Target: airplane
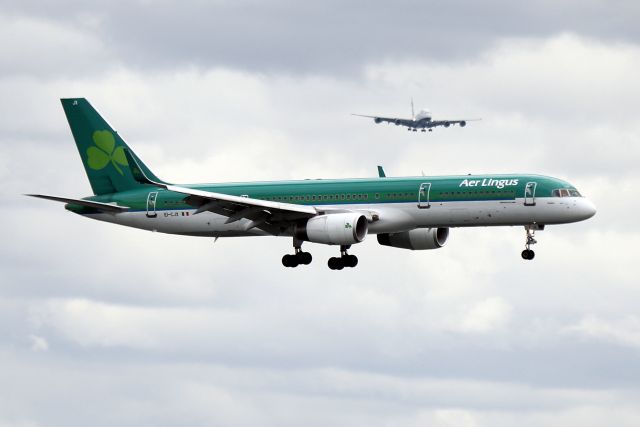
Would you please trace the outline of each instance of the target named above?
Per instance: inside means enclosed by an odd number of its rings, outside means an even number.
[[[468,121],[477,121],[482,119],[450,119],[434,120],[430,111],[425,109],[420,110],[417,115],[414,112],[413,98],[411,101],[411,109],[412,117],[411,119],[383,117],[358,114],[353,114],[351,115],[362,117],[373,118],[375,123],[387,122],[400,126],[398,125],[406,126],[408,131],[412,131],[416,132],[419,128],[423,132],[429,131],[429,132],[433,131],[433,128],[440,126],[447,128],[452,125],[458,124],[461,127],[465,127]]]
[[[535,232],[551,225],[570,223],[588,219],[597,213],[593,203],[579,193],[575,186],[566,181],[548,176],[527,174],[388,177],[382,167],[378,167],[379,176],[375,178],[220,183],[214,184],[174,184],[159,179],[84,98],[65,98],[61,102],[93,193],[81,199],[38,194],[27,195],[64,203],[67,210],[88,218],[156,232],[214,238],[244,236],[285,236],[292,239],[294,253],[282,256],[282,264],[286,267],[311,264],[312,254],[301,249],[304,242],[339,246],[340,256],[328,259],[329,269],[336,270],[356,266],[359,258],[347,252],[351,247],[364,241],[369,234],[376,235],[378,243],[385,246],[410,250],[428,250],[442,248],[448,240],[450,227],[523,226],[526,234],[525,248],[520,255],[526,260],[534,259]]]

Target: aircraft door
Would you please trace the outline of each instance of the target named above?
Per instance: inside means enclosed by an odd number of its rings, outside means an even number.
[[[146,216],[149,218],[155,218],[157,217],[156,208],[156,203],[158,192],[151,192],[148,194],[147,203],[147,211]]]
[[[418,208],[423,209],[430,208],[430,197],[431,183],[422,183],[419,188],[418,199]]]
[[[535,182],[528,182],[525,187],[524,194],[524,205],[527,206],[535,206],[536,202],[535,201],[535,193],[537,185],[537,183]]]

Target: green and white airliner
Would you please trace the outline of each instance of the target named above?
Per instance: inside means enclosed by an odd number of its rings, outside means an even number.
[[[522,174],[496,175],[431,176],[393,178],[384,176],[362,179],[316,179],[312,180],[178,185],[160,180],[127,145],[124,141],[84,98],[61,99],[61,101],[94,195],[80,199],[36,194],[32,196],[66,203],[66,210],[97,220],[164,233],[215,238],[243,236],[286,236],[293,239],[294,254],[283,255],[282,264],[287,267],[310,264],[312,255],[302,250],[303,241],[338,246],[341,256],[329,258],[328,267],[335,270],[357,266],[358,258],[346,252],[352,245],[363,242],[368,234],[375,234],[380,245],[411,250],[437,249],[445,245],[451,227],[524,226],[526,238],[522,259],[531,260],[535,256],[530,247],[536,243],[534,233],[548,225],[571,223],[591,218],[596,212],[594,205],[569,182],[546,176]]]

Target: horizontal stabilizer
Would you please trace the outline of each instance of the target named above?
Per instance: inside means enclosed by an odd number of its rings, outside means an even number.
[[[84,206],[96,209],[102,211],[107,212],[118,213],[127,211],[130,208],[126,207],[118,206],[114,204],[91,201],[80,199],[66,198],[54,196],[34,194],[25,194],[28,196],[33,197],[66,203],[76,205]]]

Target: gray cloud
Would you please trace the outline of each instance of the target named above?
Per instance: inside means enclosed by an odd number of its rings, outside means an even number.
[[[86,39],[100,39],[113,55],[90,52],[95,67],[110,67],[114,62],[147,70],[192,65],[204,68],[222,66],[257,72],[321,74],[348,74],[361,71],[363,65],[381,61],[414,60],[465,61],[482,53],[504,37],[544,38],[561,33],[570,32],[593,38],[638,44],[639,36],[636,21],[639,12],[637,3],[632,1],[607,2],[594,0],[587,2],[571,1],[555,2],[544,0],[522,4],[496,0],[480,3],[457,1],[443,3],[406,1],[389,3],[351,2],[294,3],[283,1],[265,3],[252,1],[228,2],[181,2],[179,6],[172,2],[87,2],[69,1],[44,4],[38,1],[6,2],[2,7],[9,17],[36,16],[68,34],[79,31],[76,40],[89,48],[100,49]],[[75,61],[84,51],[67,51],[68,41],[59,46],[58,52]],[[29,39],[46,47],[52,40],[30,33]]]

